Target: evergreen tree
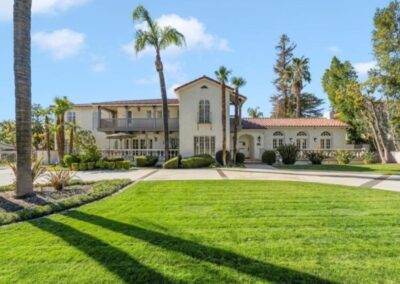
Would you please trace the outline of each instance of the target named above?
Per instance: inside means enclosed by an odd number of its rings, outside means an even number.
[[[293,52],[296,47],[296,45],[290,41],[289,37],[285,34],[283,34],[280,39],[279,44],[275,48],[277,52],[278,59],[277,57],[276,63],[273,69],[276,74],[277,74],[277,78],[273,82],[277,90],[277,94],[271,97],[270,101],[273,103],[272,117],[288,117],[290,116],[292,104],[291,103],[290,80],[286,71],[290,65],[292,60]]]

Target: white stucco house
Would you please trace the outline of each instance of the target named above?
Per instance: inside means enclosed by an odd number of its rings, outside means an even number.
[[[97,143],[104,155],[122,156],[155,155],[163,156],[164,147],[161,99],[140,99],[136,100],[111,101],[82,104],[74,104],[73,109],[66,114],[66,121],[74,121],[83,129],[90,130],[96,138]],[[219,82],[204,75],[175,89],[176,99],[168,99],[171,155],[191,156],[195,154],[206,153],[213,155],[222,148],[221,90]],[[295,143],[302,151],[313,150],[320,150],[331,151],[337,149],[354,148],[346,143],[346,124],[337,120],[328,118],[297,118],[283,119],[261,118],[242,118],[242,107],[246,100],[246,96],[240,95],[240,124],[238,134],[238,148],[248,159],[260,159],[264,150],[275,149],[282,144]],[[227,148],[232,150],[233,124],[232,114],[233,102],[233,89],[227,85],[226,91],[227,129]]]

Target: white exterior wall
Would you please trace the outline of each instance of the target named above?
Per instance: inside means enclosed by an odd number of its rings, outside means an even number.
[[[158,106],[154,107],[150,106],[128,106],[128,108],[122,107],[118,107],[117,110],[117,117],[120,118],[127,118],[127,111],[131,111],[132,113],[132,118],[147,118],[147,111],[151,111],[152,113],[152,118],[156,117],[158,111],[162,111],[162,106]],[[168,109],[169,107],[170,118],[178,118],[179,112],[179,107],[177,106],[169,106]],[[101,116],[103,117],[101,118],[107,118],[105,117]],[[102,114],[104,113],[103,111]]]
[[[208,80],[203,79],[178,91],[177,94],[180,106],[179,125],[180,154],[183,156],[190,156],[194,154],[194,136],[215,136],[215,150],[217,151],[222,149],[222,129],[221,106],[222,101],[221,96],[221,89],[219,85]],[[209,100],[210,104],[211,120],[211,124],[198,124],[199,101],[204,99]],[[229,91],[227,88],[226,95],[226,112],[227,121],[226,125],[227,135],[227,149],[230,150],[230,145],[229,100]],[[202,89],[201,86],[207,86],[207,89]]]

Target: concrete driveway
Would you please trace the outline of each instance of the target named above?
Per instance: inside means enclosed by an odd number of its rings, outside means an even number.
[[[400,175],[393,175],[391,176],[379,174],[356,173],[344,172],[312,171],[298,171],[280,170],[269,167],[263,167],[262,165],[258,167],[244,168],[206,169],[182,169],[176,170],[154,169],[141,169],[126,171],[96,171],[78,172],[77,176],[85,181],[93,181],[105,179],[112,179],[127,178],[133,180],[218,180],[229,179],[252,180],[278,180],[304,182],[311,182],[353,186],[395,191],[400,192]],[[10,169],[4,167],[0,169],[0,185],[6,185],[12,183],[14,177]],[[39,182],[45,182],[42,178]]]

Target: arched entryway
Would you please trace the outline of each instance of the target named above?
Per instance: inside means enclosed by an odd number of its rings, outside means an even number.
[[[254,159],[254,138],[253,136],[248,134],[244,134],[244,135],[239,136],[239,143],[238,148],[239,152],[243,153],[247,159]]]

